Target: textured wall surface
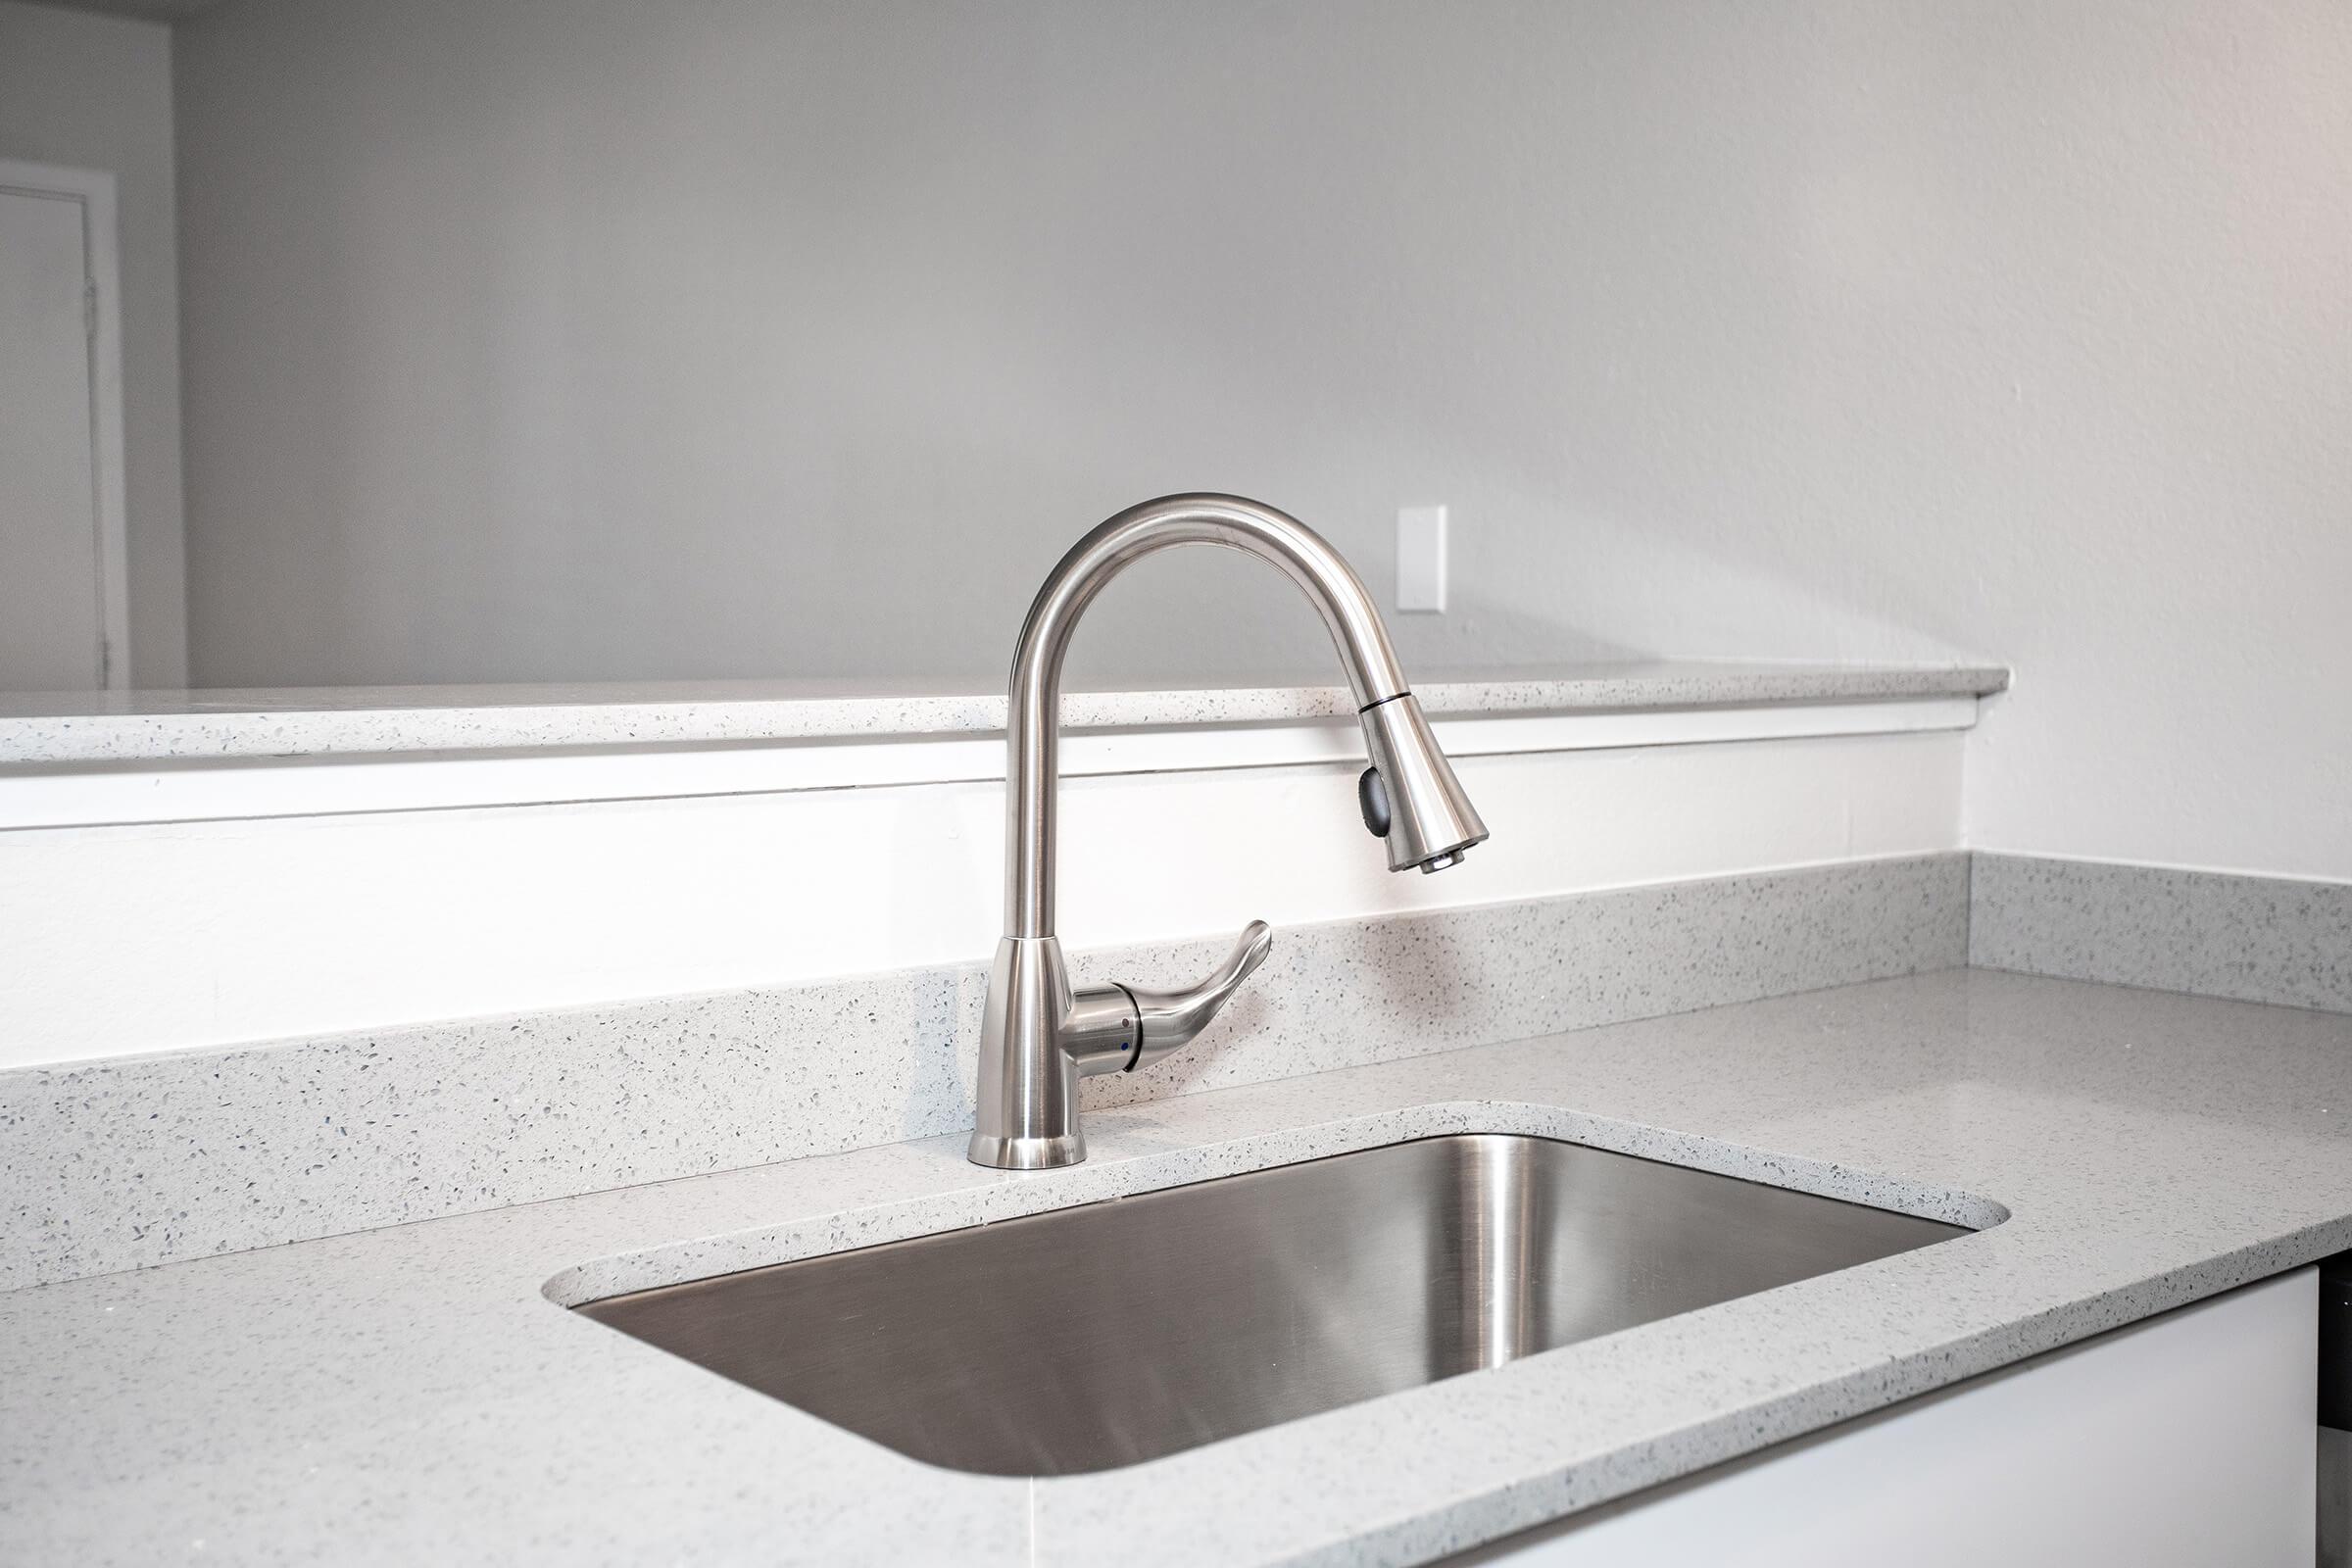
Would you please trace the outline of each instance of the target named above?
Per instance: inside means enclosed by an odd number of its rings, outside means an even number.
[[[2352,883],[2221,875],[2143,866],[1977,854],[1972,858],[1970,952],[1973,965],[2352,1013]]]

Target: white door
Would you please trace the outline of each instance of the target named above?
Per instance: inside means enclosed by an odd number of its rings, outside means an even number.
[[[74,690],[120,684],[120,391],[110,320],[100,321],[101,274],[112,272],[112,181],[105,176],[0,164],[0,691]]]

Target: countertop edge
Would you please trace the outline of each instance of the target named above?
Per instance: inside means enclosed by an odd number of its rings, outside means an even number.
[[[987,735],[1002,733],[1005,700],[1001,692],[940,691],[894,693],[819,690],[809,684],[728,682],[663,687],[478,687],[91,694],[91,711],[74,711],[71,697],[0,698],[0,766],[31,767],[416,753],[453,753]],[[1556,714],[1987,696],[2007,688],[2010,672],[2000,665],[1757,664],[1694,662],[1563,667],[1555,672],[1451,672],[1414,685],[1426,711],[1437,716]],[[1346,688],[1335,684],[1177,688],[1065,693],[1062,719],[1066,729],[1260,723],[1346,717],[1355,707]]]

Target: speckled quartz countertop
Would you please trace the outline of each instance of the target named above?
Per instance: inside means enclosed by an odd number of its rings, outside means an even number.
[[[1948,971],[1094,1112],[1091,1162],[1067,1171],[1010,1176],[966,1165],[957,1136],[413,1225],[0,1295],[0,1561],[510,1562],[1407,1563],[1491,1539],[2352,1246],[2352,1017],[1985,972]],[[1543,1133],[1986,1227],[1978,1234],[1109,1474],[1024,1482],[924,1467],[562,1309],[599,1295],[1430,1134],[1469,1130]]]
[[[38,765],[295,756],[692,744],[990,732],[1004,726],[1004,692],[946,682],[800,680],[633,684],[216,690],[0,695],[0,764]],[[2004,688],[2008,672],[1996,666],[1903,666],[1664,662],[1421,673],[1414,688],[1428,713],[1592,711],[1982,695]],[[1108,728],[1143,724],[1262,722],[1348,714],[1356,707],[1346,690],[1319,675],[1292,684],[1068,692],[1063,699],[1064,728]]]

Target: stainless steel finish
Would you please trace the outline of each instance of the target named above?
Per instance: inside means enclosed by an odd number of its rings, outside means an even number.
[[[1487,831],[1435,740],[1416,698],[1407,693],[1363,710],[1360,715],[1369,760],[1385,786],[1390,821],[1385,837],[1392,872],[1417,866],[1428,872],[1458,862],[1469,847],[1486,839]]]
[[[1140,1014],[1140,1042],[1137,1054],[1127,1064],[1129,1071],[1150,1065],[1188,1044],[1203,1030],[1239,987],[1264,960],[1272,949],[1272,930],[1264,921],[1252,921],[1240,936],[1233,951],[1214,972],[1193,989],[1173,994],[1135,987],[1115,988],[1135,1003]]]
[[[1415,1142],[607,1299],[579,1308],[587,1315],[922,1461],[983,1474],[1051,1476],[1116,1468],[1967,1234],[1949,1225],[1553,1141],[1514,1136],[1456,1136]]]
[[[1005,933],[994,959],[984,1019],[975,1126],[968,1152],[975,1162],[1006,1168],[1042,1168],[1084,1158],[1076,1080],[1097,1071],[1132,1070],[1197,1036],[1266,952],[1271,937],[1254,924],[1227,965],[1199,985],[1173,994],[1111,986],[1073,991],[1054,928],[1059,684],[1068,642],[1087,606],[1115,574],[1146,555],[1186,543],[1241,549],[1277,566],[1305,592],[1333,639],[1359,710],[1370,760],[1388,781],[1390,868],[1444,869],[1487,835],[1406,686],[1374,601],[1345,561],[1313,531],[1279,511],[1242,498],[1202,494],[1166,497],[1121,512],[1082,538],[1054,568],[1033,604],[1018,640],[1009,688]],[[1118,1060],[1122,999],[1140,1005],[1139,1038]]]

